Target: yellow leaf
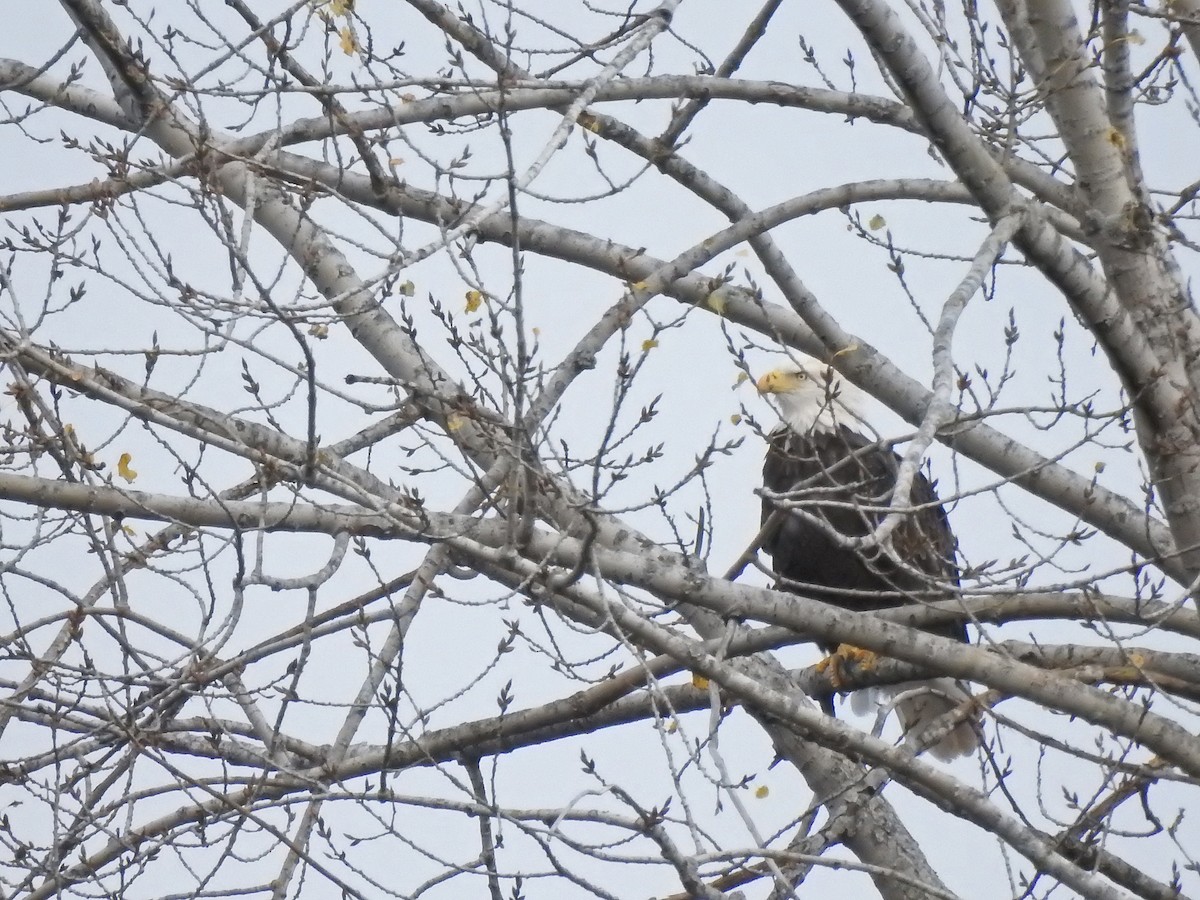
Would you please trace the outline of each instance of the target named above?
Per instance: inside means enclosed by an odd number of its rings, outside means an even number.
[[[868,221],[868,227],[872,230],[878,230],[882,228],[886,225],[886,220],[881,215],[876,214]]]
[[[744,371],[739,373],[734,385],[734,389],[740,386],[744,383],[749,380],[750,376]]]
[[[644,290],[647,286],[645,281],[640,281],[629,284],[632,291],[637,291]]]
[[[769,794],[769,788],[765,785],[760,785],[755,791],[755,798],[761,799],[766,798]]]
[[[392,157],[388,159],[389,165],[394,166],[400,166],[404,164],[405,160],[399,157]]]
[[[577,121],[581,126],[594,133],[599,133],[600,129],[600,125],[597,119],[589,113],[583,112],[579,116]]]
[[[730,420],[733,425],[738,425],[742,420],[741,414],[734,414],[730,415]]]
[[[467,313],[474,313],[480,308],[484,298],[482,293],[476,290],[471,290],[466,292],[465,296],[466,300],[466,304],[465,309]]]
[[[131,526],[127,524],[123,524],[121,527],[122,532],[127,536],[131,537],[135,537],[137,533],[135,529]]]
[[[1130,43],[1137,45],[1141,45],[1145,43],[1145,39],[1137,30],[1132,30],[1127,34],[1127,38]]]
[[[411,297],[415,295],[415,284],[410,280],[399,285],[398,291],[402,296]]]
[[[128,482],[132,483],[137,477],[138,473],[129,466],[132,459],[131,453],[125,452],[120,455],[117,466],[118,475]]]
[[[451,413],[447,419],[447,429],[451,432],[455,432],[461,429],[465,423],[465,417],[457,413]]]
[[[330,5],[330,10],[334,16],[343,16],[353,11],[354,7],[354,0],[331,0]]]
[[[647,352],[659,346],[658,340],[654,339],[647,339],[642,342],[642,348],[643,352]]]
[[[723,286],[710,293],[706,299],[706,305],[720,316],[724,315],[726,308],[728,295]]]
[[[533,335],[536,337],[540,336],[542,330],[538,327],[533,327],[531,330]]]
[[[676,733],[678,729],[678,725],[677,721],[673,720],[667,725],[666,731],[668,734],[672,734]]]
[[[353,55],[358,48],[358,45],[353,31],[349,25],[342,27],[339,33],[340,39],[340,46],[344,54],[349,55]]]
[[[699,674],[693,673],[692,676],[692,685],[699,690],[707,690],[710,684],[709,679]]]
[[[308,329],[308,334],[318,339],[325,339],[328,337],[329,329],[327,324],[321,323],[315,323]]]

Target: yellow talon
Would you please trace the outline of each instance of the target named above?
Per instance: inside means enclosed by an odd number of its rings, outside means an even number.
[[[850,667],[859,667],[869,670],[877,664],[878,656],[874,652],[843,643],[839,645],[836,651],[823,659],[816,664],[816,671],[823,673],[828,670],[830,683],[835,689],[840,689],[846,681],[845,674]]]

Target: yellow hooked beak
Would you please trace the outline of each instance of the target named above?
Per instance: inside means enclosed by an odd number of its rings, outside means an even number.
[[[761,376],[756,383],[757,391],[761,394],[773,394],[784,393],[795,390],[808,376],[802,371],[775,369]]]

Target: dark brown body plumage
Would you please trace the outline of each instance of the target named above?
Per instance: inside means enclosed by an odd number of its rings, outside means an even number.
[[[828,525],[826,529],[798,515],[785,515],[762,545],[772,558],[774,571],[789,589],[851,610],[866,611],[951,596],[958,580],[953,533],[931,482],[919,472],[914,479],[909,504],[920,508],[905,518],[892,534],[893,548],[909,569],[898,566],[877,548],[861,552],[841,546],[828,530],[852,539],[868,535],[886,514],[900,461],[894,452],[845,427],[801,434],[782,426],[772,432],[763,472],[765,489],[774,494],[786,495],[785,504],[793,503]],[[966,641],[965,627],[960,624],[937,629],[937,633]],[[764,496],[761,515],[764,524],[777,507],[774,501]]]
[[[956,543],[933,485],[921,472],[915,477],[908,505],[916,507],[892,532],[892,545],[903,565],[899,565],[878,549],[857,550],[840,545],[830,530],[851,539],[868,535],[886,515],[900,462],[897,454],[842,425],[834,429],[812,429],[802,434],[782,425],[771,434],[764,469],[764,488],[780,497],[781,506],[765,496],[761,510],[764,525],[777,509],[788,509],[765,539],[762,548],[771,555],[779,587],[850,610],[868,611],[953,596],[957,588]],[[904,730],[918,732],[969,697],[952,679],[944,678],[894,687],[891,691],[905,693],[895,706]],[[977,724],[968,720],[955,727],[930,749],[935,756],[946,761],[974,752],[978,744]],[[965,626],[958,623],[930,630],[935,633],[966,642]],[[811,522],[787,508],[794,503],[822,523]],[[822,704],[832,714],[831,698]]]

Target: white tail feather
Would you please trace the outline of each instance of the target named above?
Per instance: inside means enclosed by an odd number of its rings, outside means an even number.
[[[851,694],[851,708],[859,715],[871,712],[873,706],[893,704],[907,740],[924,742],[926,730],[939,718],[970,699],[971,695],[951,678],[938,678],[924,681],[907,682],[891,686],[858,691]],[[973,754],[979,746],[979,738],[974,720],[970,719],[959,723],[927,749],[933,756],[944,762]]]

